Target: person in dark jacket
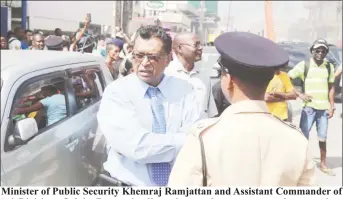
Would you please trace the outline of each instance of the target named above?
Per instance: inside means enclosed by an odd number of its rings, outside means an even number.
[[[216,106],[218,111],[218,115],[216,116],[220,116],[223,111],[230,105],[229,101],[226,99],[222,91],[221,86],[221,82],[219,81],[212,86],[212,90]],[[217,64],[215,64],[214,69],[217,70],[218,74],[219,79],[221,75],[221,73],[220,66]]]

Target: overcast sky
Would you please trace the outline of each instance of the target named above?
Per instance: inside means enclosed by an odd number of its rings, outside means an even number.
[[[246,30],[250,28],[255,29],[260,26],[264,26],[265,15],[264,10],[264,1],[231,1],[231,15],[234,19],[233,20],[233,25],[235,29],[240,30]],[[287,25],[287,26],[295,22],[301,18],[307,19],[308,13],[307,9],[303,8],[303,1],[276,1],[272,2],[273,6],[273,17],[274,23],[278,22]],[[230,1],[218,1],[218,14],[223,21],[227,21],[229,9]]]

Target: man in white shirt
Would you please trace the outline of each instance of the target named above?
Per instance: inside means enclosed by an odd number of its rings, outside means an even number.
[[[218,112],[214,99],[212,91],[211,79],[209,75],[204,71],[195,66],[195,62],[200,61],[202,54],[202,47],[199,38],[195,35],[191,33],[179,33],[174,37],[173,44],[173,50],[175,55],[166,70],[166,74],[180,78],[185,80],[189,82],[195,92],[197,97],[197,101],[203,109],[203,117],[212,117],[217,116]]]
[[[32,50],[48,50],[45,44],[45,41],[43,35],[39,33],[35,33],[33,36],[32,45],[30,48]]]
[[[107,141],[108,154],[108,158],[104,165],[104,169],[114,178],[122,182],[123,185],[151,186],[164,186],[167,184],[170,172],[177,154],[182,146],[186,137],[186,130],[200,118],[201,110],[197,103],[193,103],[195,99],[195,95],[187,82],[171,76],[164,75],[164,71],[171,59],[171,48],[172,42],[170,38],[161,27],[155,26],[146,26],[140,28],[137,32],[134,48],[132,53],[134,73],[111,83],[105,90],[98,113],[98,120],[100,129]]]
[[[24,30],[22,28],[18,27],[17,26],[14,30],[14,36],[9,39],[8,44],[10,50],[21,50],[21,40],[24,38],[25,34]]]

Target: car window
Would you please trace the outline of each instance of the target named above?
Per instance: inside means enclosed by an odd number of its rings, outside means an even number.
[[[12,136],[16,137],[16,139],[21,140],[20,135],[16,135],[18,132],[18,128],[16,125],[21,121],[29,118],[33,118],[38,129],[37,135],[43,132],[49,128],[55,125],[59,122],[67,117],[68,110],[67,109],[67,101],[64,90],[65,90],[65,79],[62,77],[53,77],[50,75],[46,78],[43,77],[38,79],[36,78],[30,79],[25,82],[21,85],[17,91],[14,99],[12,105],[10,116],[11,120],[8,126],[7,137]],[[10,146],[6,141],[6,149],[17,146],[17,145]],[[21,134],[25,133],[25,129],[21,129],[20,132]],[[26,130],[32,130],[31,128]]]
[[[14,109],[12,109],[12,118],[15,122],[24,118],[33,118],[36,120],[39,130],[47,127],[54,124],[67,117],[66,98],[64,94],[64,90],[65,80],[62,78],[48,78],[50,79],[45,79],[26,85],[25,84],[21,87],[22,92],[18,93],[14,101]],[[34,105],[40,104],[41,108],[34,110]]]
[[[103,92],[104,87],[103,84],[102,77],[99,69],[84,69],[81,71],[79,71],[72,73],[72,83],[74,92],[76,99],[77,105],[77,109],[78,111],[84,109],[90,105],[91,104],[100,100]]]

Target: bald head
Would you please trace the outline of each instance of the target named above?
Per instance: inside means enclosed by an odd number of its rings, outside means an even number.
[[[175,35],[173,42],[173,48],[174,52],[178,58],[178,59],[182,59],[190,65],[192,65],[196,62],[201,60],[202,52],[202,47],[199,39],[195,34],[188,32],[183,32]]]
[[[173,45],[173,49],[175,50],[178,46],[190,41],[198,37],[194,34],[189,32],[181,32],[183,33],[179,33],[174,36]]]

